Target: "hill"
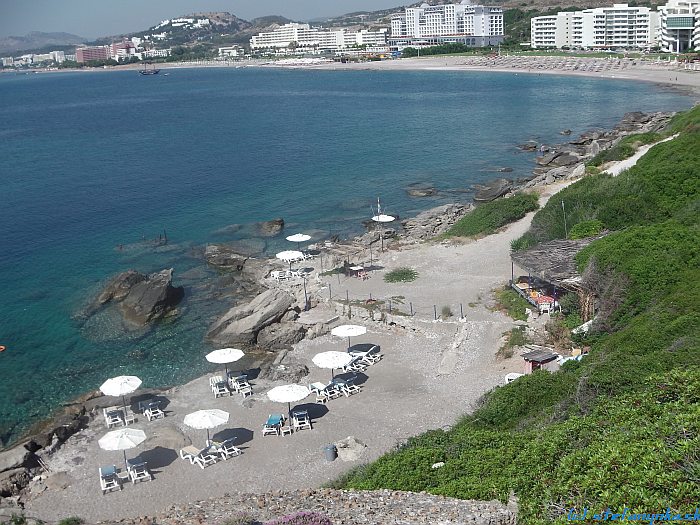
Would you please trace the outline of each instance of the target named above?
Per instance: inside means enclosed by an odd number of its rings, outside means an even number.
[[[85,42],[85,38],[70,33],[56,32],[47,33],[43,32],[31,32],[24,36],[11,36],[0,38],[0,54],[2,55],[30,50],[36,50],[48,47],[55,49],[61,46],[69,46],[79,44]]]

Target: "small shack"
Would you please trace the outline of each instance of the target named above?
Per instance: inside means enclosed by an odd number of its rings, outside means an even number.
[[[554,308],[557,297],[557,289],[577,293],[580,302],[582,319],[586,321],[592,318],[594,311],[594,295],[582,285],[582,277],[577,268],[575,258],[576,254],[595,240],[605,235],[577,240],[560,239],[541,243],[530,249],[511,253],[512,269],[511,287],[537,308],[539,312],[550,311]],[[540,293],[532,294],[531,281],[540,281],[552,286],[554,290],[550,293]],[[515,265],[528,272],[527,286],[515,277]]]
[[[546,369],[554,372],[558,367],[556,361],[559,356],[558,354],[554,353],[548,348],[535,345],[527,345],[525,348],[529,350],[522,355],[525,362],[525,374],[529,374],[539,369]]]

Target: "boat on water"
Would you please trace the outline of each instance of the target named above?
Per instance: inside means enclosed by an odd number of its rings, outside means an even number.
[[[143,75],[155,75],[160,73],[160,69],[154,68],[156,67],[152,65],[154,64],[149,64],[154,67],[148,68],[149,63],[145,63],[143,69],[139,70],[140,74]]]

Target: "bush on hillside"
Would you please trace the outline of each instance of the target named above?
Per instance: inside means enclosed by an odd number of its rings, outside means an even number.
[[[539,208],[537,195],[528,193],[518,193],[509,198],[504,198],[478,205],[475,209],[464,216],[447,231],[446,236],[470,236],[495,233],[499,228],[524,217],[528,213]]]

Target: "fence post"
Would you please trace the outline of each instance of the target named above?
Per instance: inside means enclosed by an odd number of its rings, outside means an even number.
[[[389,312],[391,315],[392,311],[392,305],[391,300],[388,301],[389,307]]]
[[[350,304],[349,301],[349,292],[350,291],[346,290],[346,301],[348,305]]]
[[[437,312],[436,305],[434,305],[434,320],[437,320]]]
[[[372,295],[370,292],[369,296],[369,300],[372,301]]]
[[[460,304],[460,319],[464,318],[463,311],[463,306],[461,302]]]
[[[329,283],[329,287],[328,285],[329,291],[329,300],[333,299],[332,298],[332,289],[330,281]]]
[[[410,315],[413,316],[413,311],[412,302],[409,303],[410,307]]]

